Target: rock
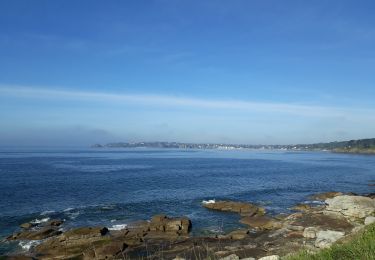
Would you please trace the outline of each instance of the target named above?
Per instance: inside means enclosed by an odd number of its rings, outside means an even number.
[[[267,256],[259,258],[258,260],[278,260],[281,258],[277,255],[270,255],[272,256]]]
[[[304,229],[304,227],[299,225],[287,225],[286,228],[293,231],[303,231]]]
[[[219,260],[239,260],[239,258],[236,254],[233,254],[229,255],[225,257],[219,258]]]
[[[311,199],[325,201],[326,199],[330,199],[335,197],[338,196],[343,195],[343,193],[339,192],[326,192],[322,193],[316,194],[312,196],[310,196]]]
[[[178,256],[177,256],[172,260],[185,260],[185,258]]]
[[[298,211],[302,211],[302,212],[311,210],[311,206],[307,204],[297,204],[296,206],[292,207],[292,210]]]
[[[362,229],[366,226],[364,225],[357,225],[359,226],[355,226],[351,231],[351,233],[356,233],[362,230],[364,230]]]
[[[45,227],[37,230],[27,230],[16,233],[8,237],[7,240],[39,240],[47,238],[61,234],[62,232],[53,228],[49,227]]]
[[[225,251],[221,250],[223,251],[218,251],[214,253],[215,256],[220,257],[221,257],[231,252],[229,251]]]
[[[265,216],[256,216],[252,217],[245,217],[240,220],[241,223],[248,225],[251,227],[261,229],[272,229],[277,226],[277,221],[269,217]]]
[[[299,238],[303,237],[303,232],[301,231],[294,231],[290,232],[285,235],[284,236],[284,237],[293,238]]]
[[[303,236],[303,237],[308,238],[316,238],[316,235],[319,230],[317,229],[319,228],[313,227],[307,227],[304,229]]]
[[[35,226],[35,224],[29,223],[24,223],[19,226],[24,229],[29,229],[34,226]]]
[[[249,257],[245,258],[241,258],[241,260],[256,260],[256,259],[252,257]]]
[[[158,214],[160,215],[156,215],[151,218],[151,222],[155,223],[159,222],[163,222],[166,218],[167,220],[167,216],[163,214]]]
[[[63,224],[63,221],[59,219],[53,219],[55,220],[48,221],[45,226],[53,226],[57,227]]]
[[[344,237],[345,233],[344,232],[327,230],[325,231],[319,231],[316,236],[317,236],[315,243],[315,246],[319,248],[325,248],[329,247],[335,242],[343,237]]]
[[[169,218],[165,215],[157,215],[152,217],[149,227],[150,231],[172,232],[184,234],[188,234],[191,228],[191,222],[188,218],[184,217],[180,218]]]
[[[373,216],[368,216],[367,218],[366,216],[364,223],[365,225],[369,225],[373,223],[375,223],[375,217]]]
[[[364,218],[372,214],[375,210],[375,200],[367,197],[361,196],[355,196],[343,195],[341,196],[337,196],[331,199],[327,199],[325,202],[329,205],[326,207],[326,211],[338,212],[345,216],[349,217],[360,218]]]
[[[204,203],[202,204],[204,207],[209,209],[223,211],[231,212],[235,212],[240,214],[243,216],[247,216],[264,215],[265,213],[265,209],[257,206],[250,203],[239,202],[229,201],[216,201],[218,202],[212,201],[214,202]]]
[[[61,238],[60,241],[62,241],[66,244],[74,244],[74,245],[90,243],[90,242],[99,240],[104,236],[108,234],[109,230],[105,227],[80,227],[82,228],[78,228],[70,230],[64,233]]]
[[[239,229],[241,230],[236,230],[229,233],[227,236],[234,240],[240,240],[245,238],[248,237],[249,231],[246,229]]]

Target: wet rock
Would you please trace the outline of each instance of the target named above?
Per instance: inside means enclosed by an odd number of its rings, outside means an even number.
[[[240,214],[243,216],[252,216],[259,215],[257,216],[264,215],[265,213],[265,209],[257,206],[250,203],[239,202],[229,201],[211,201],[201,204],[206,208],[214,210],[224,211],[231,212],[235,212]]]
[[[328,230],[324,230],[326,231],[319,231],[316,236],[317,236],[315,243],[315,246],[319,248],[325,248],[330,247],[333,243],[342,238],[345,234],[344,232]]]
[[[255,216],[253,217],[245,217],[240,220],[240,222],[254,228],[261,229],[272,229],[278,226],[278,222],[276,220],[266,216]]]
[[[308,238],[312,238],[310,239],[316,238],[317,233],[319,230],[318,228],[314,227],[306,227],[303,232],[303,237]]]
[[[373,223],[375,223],[375,217],[373,216],[369,216],[365,218],[364,223],[365,225],[369,225]]]
[[[47,238],[61,234],[62,232],[53,228],[49,227],[45,227],[40,229],[33,231],[35,230],[26,230],[19,232],[16,233],[8,237],[7,240],[39,240]]]
[[[338,212],[345,216],[349,217],[360,218],[364,218],[372,214],[375,210],[375,200],[367,197],[361,196],[355,196],[343,195],[341,196],[337,196],[331,199],[327,199],[325,202],[329,205],[326,207],[326,211]]]
[[[278,260],[281,258],[277,255],[270,255],[272,256],[267,256],[259,258],[258,260]]]
[[[29,229],[35,226],[35,224],[31,223],[24,223],[19,226],[24,229]]]
[[[63,223],[63,221],[59,219],[54,219],[52,220],[47,222],[45,226],[51,226],[58,227],[62,225]]]

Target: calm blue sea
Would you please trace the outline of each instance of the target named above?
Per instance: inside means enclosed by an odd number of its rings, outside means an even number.
[[[0,153],[0,240],[14,231],[21,223],[31,221],[43,221],[54,218],[66,219],[66,228],[85,225],[102,225],[115,228],[136,220],[149,219],[153,214],[164,213],[171,216],[188,216],[193,222],[193,234],[208,234],[233,229],[239,227],[239,215],[209,211],[200,206],[203,199],[226,199],[251,202],[262,205],[272,214],[286,212],[294,204],[308,200],[308,196],[315,193],[327,191],[349,191],[359,193],[375,192],[373,188],[368,186],[368,182],[375,179],[375,156],[356,155],[315,152],[258,151],[244,150],[227,151],[213,150],[128,149],[1,149]],[[18,244],[4,242],[0,243],[0,255],[18,248]]]

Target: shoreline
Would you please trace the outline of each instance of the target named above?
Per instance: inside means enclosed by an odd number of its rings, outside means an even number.
[[[165,245],[163,252],[165,259],[173,259],[177,256],[183,258],[194,253],[209,254],[218,259],[226,257],[233,254],[242,259],[246,255],[259,258],[273,253],[282,256],[287,254],[286,250],[293,251],[305,248],[307,243],[310,249],[315,251],[330,245],[338,239],[327,242],[317,242],[320,232],[329,231],[337,237],[342,238],[363,228],[367,219],[375,221],[375,198],[374,194],[359,196],[355,194],[345,194],[337,192],[329,192],[315,195],[313,199],[324,202],[320,205],[314,205],[301,203],[292,208],[295,213],[271,216],[261,207],[250,203],[231,201],[207,201],[202,203],[202,207],[227,214],[230,212],[241,216],[240,222],[248,227],[234,230],[226,234],[213,236],[193,236],[189,234],[193,223],[186,217],[177,217],[171,218],[163,214],[154,216],[151,220],[138,222],[119,230],[110,230],[106,227],[84,227],[62,231],[63,221],[57,220],[52,220],[40,226],[34,223],[21,223],[21,230],[8,237],[8,241],[37,241],[34,246],[30,246],[29,252],[20,254],[26,257],[34,257],[34,259],[49,259],[53,257],[82,257],[76,259],[89,259],[87,251],[94,243],[99,251],[91,252],[98,259],[122,259],[120,255],[126,253],[131,259],[135,259],[146,252],[149,257],[158,257],[158,246]],[[354,210],[347,215],[343,217],[340,207],[334,200],[349,199],[353,208],[364,205],[366,214]],[[72,251],[71,255],[65,253],[67,248]],[[199,247],[199,244],[206,244],[206,249]],[[120,244],[124,246],[118,253]],[[192,257],[186,259],[200,259]],[[292,242],[293,248],[289,247]],[[63,240],[65,244],[61,244]]]

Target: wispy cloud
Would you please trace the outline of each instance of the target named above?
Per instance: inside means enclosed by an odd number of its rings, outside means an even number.
[[[375,119],[375,109],[351,108],[320,106],[298,104],[286,103],[264,102],[259,102],[229,99],[225,100],[221,100],[196,98],[162,95],[142,94],[134,94],[114,93],[94,91],[89,91],[61,89],[41,88],[18,86],[0,85],[0,95],[7,96],[35,99],[76,100],[80,100],[88,102],[117,102],[141,106],[155,106],[178,107],[187,107],[199,109],[210,109],[237,110],[245,112],[252,112],[277,113],[315,117],[348,117],[352,116],[370,118]]]

